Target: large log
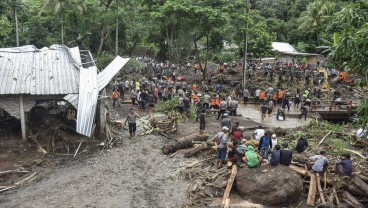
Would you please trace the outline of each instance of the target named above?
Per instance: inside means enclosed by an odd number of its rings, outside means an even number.
[[[323,193],[323,191],[321,187],[320,178],[320,177],[319,173],[316,173],[317,186],[320,197],[322,203],[326,203]]]
[[[355,195],[359,196],[363,196],[367,193],[364,192],[353,183],[351,183],[350,185],[349,183],[348,190],[349,192]]]
[[[237,167],[238,166],[234,165],[233,164],[231,174],[229,179],[228,180],[228,181],[224,194],[222,202],[223,206],[225,203],[227,198],[228,200],[230,193],[230,192],[232,188],[237,172]]]
[[[207,144],[205,143],[201,144],[199,144],[199,145],[190,149],[185,152],[184,153],[184,157],[190,157],[203,150],[207,148]]]
[[[348,192],[346,191],[344,191],[341,196],[342,196],[342,199],[351,206],[355,208],[362,208],[363,206],[357,199]]]
[[[366,194],[364,195],[368,195],[368,186],[361,178],[357,176],[353,176],[352,178],[352,182],[360,189]]]
[[[184,149],[188,148],[193,147],[193,145],[192,141],[205,141],[208,139],[208,135],[201,135],[197,133],[198,134],[195,134],[180,138],[176,139],[178,141],[175,143],[166,145],[162,147],[162,153],[166,155],[173,153],[180,149]]]
[[[306,177],[310,178],[312,174],[311,172],[304,169],[305,168],[298,167],[294,165],[290,165],[289,167],[298,174],[304,177]],[[326,178],[326,181],[327,185],[333,185],[334,183],[332,179]],[[323,182],[324,182],[324,179],[322,178],[319,179]]]
[[[317,187],[316,180],[317,182],[316,175],[313,173],[309,175],[311,176],[310,178],[309,193],[308,191],[307,205],[312,206],[314,206],[315,202],[316,195],[317,189]]]

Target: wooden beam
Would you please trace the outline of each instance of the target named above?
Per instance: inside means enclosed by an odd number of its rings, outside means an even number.
[[[312,206],[314,206],[315,202],[316,192],[317,192],[316,179],[316,175],[313,173],[311,173],[310,176],[311,176],[310,180],[309,193],[308,191],[307,205]]]
[[[22,141],[24,144],[27,143],[26,130],[25,114],[24,109],[24,103],[23,96],[21,93],[19,98],[20,100],[19,105],[19,109],[21,125],[21,129]]]
[[[317,186],[321,201],[323,204],[326,203],[323,193],[323,191],[321,187],[320,178],[320,177],[319,173],[316,173]]]
[[[233,164],[231,174],[229,179],[228,180],[228,181],[224,194],[222,202],[223,205],[225,205],[226,201],[226,199],[228,199],[234,182],[236,174],[237,174],[237,167],[238,166],[234,165]]]

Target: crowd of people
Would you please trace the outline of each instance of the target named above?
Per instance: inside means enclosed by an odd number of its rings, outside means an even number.
[[[308,110],[313,104],[313,100],[321,98],[321,90],[324,77],[319,72],[315,73],[308,67],[298,64],[289,64],[277,63],[276,68],[267,64],[260,66],[264,71],[264,76],[270,78],[268,89],[259,88],[253,89],[244,88],[242,93],[238,93],[239,85],[224,85],[224,75],[227,65],[219,63],[219,72],[217,76],[217,82],[213,83],[213,73],[209,73],[205,80],[198,82],[187,83],[187,79],[178,72],[178,67],[174,65],[165,68],[159,64],[152,64],[153,71],[147,70],[147,74],[153,74],[141,80],[131,80],[127,78],[115,81],[112,97],[114,107],[126,98],[130,98],[133,105],[137,104],[140,111],[144,111],[160,101],[166,101],[172,99],[177,99],[177,111],[184,114],[190,114],[191,106],[195,106],[196,112],[196,120],[199,124],[200,133],[205,132],[206,122],[206,113],[208,109],[217,114],[217,120],[220,120],[221,130],[213,139],[217,145],[218,159],[216,163],[217,167],[222,167],[226,159],[241,166],[245,165],[252,169],[266,162],[273,166],[280,165],[290,165],[293,157],[293,151],[304,152],[309,144],[303,135],[299,138],[294,151],[289,148],[289,144],[285,142],[280,145],[277,141],[276,135],[264,130],[261,125],[254,133],[251,139],[244,139],[246,136],[238,122],[232,125],[232,117],[237,116],[238,98],[242,98],[243,104],[247,105],[251,100],[260,105],[261,119],[272,116],[273,109],[277,107],[276,119],[285,121],[285,110],[289,111],[291,107],[301,109],[300,117],[306,119]],[[329,163],[324,151],[318,155],[311,157],[309,168],[316,172],[323,172]],[[336,164],[342,174],[349,175],[352,170],[352,163],[349,155],[345,154],[342,160]],[[299,89],[293,94],[283,89],[282,83],[287,81],[296,82],[305,79],[304,89]],[[129,124],[129,132],[131,137],[135,136],[136,126],[136,120],[139,116],[132,108],[125,122]],[[193,68],[196,74],[200,69],[198,64],[189,64],[185,66],[189,70]],[[257,70],[257,64],[249,63],[249,71]],[[278,74],[278,86],[272,85],[273,77]],[[329,76],[339,76],[333,69]],[[312,80],[315,89],[311,90],[310,80]],[[336,93],[336,99],[340,98],[340,94]],[[220,96],[224,91],[227,96]],[[250,78],[253,73],[249,73]]]

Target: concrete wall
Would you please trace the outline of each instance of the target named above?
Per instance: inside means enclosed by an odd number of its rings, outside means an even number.
[[[19,108],[19,95],[0,95],[0,108],[4,109],[6,111],[11,115],[19,119],[20,119]],[[24,112],[28,112],[34,107],[36,98],[37,99],[62,99],[64,95],[56,96],[39,96],[25,95],[23,96],[24,106]]]

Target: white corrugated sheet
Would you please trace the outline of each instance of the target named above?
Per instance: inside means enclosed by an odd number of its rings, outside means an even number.
[[[288,53],[298,52],[293,46],[288,43],[282,42],[272,42],[272,46],[273,50],[272,48],[273,51],[282,52],[290,52]]]
[[[4,48],[0,49],[0,95],[15,94],[48,95],[79,93],[79,65],[67,47],[62,45],[54,45],[49,48],[38,49],[34,46],[27,46],[12,48]]]
[[[67,100],[73,104],[78,109],[77,120],[77,132],[83,135],[91,137],[93,132],[92,131],[95,118],[96,109],[98,96],[98,92],[104,88],[121,68],[128,62],[129,58],[124,58],[117,56],[103,71],[97,74],[97,68],[93,67],[87,68],[89,69],[82,68],[80,74],[80,85],[79,96],[77,100],[75,95],[68,95],[63,98]]]
[[[99,91],[97,87],[97,67],[93,66],[88,68],[81,68],[80,73],[80,86],[78,102],[77,125],[77,132],[86,136],[92,136],[92,127],[94,123],[95,118],[97,101],[98,97],[98,93]]]
[[[119,56],[117,56],[104,70],[97,75],[98,87],[99,90],[102,90],[110,81],[116,74],[129,60],[129,58],[123,58]]]
[[[78,103],[79,99],[78,101],[79,94],[69,94],[65,96],[64,99],[70,103],[77,109],[78,109]]]

